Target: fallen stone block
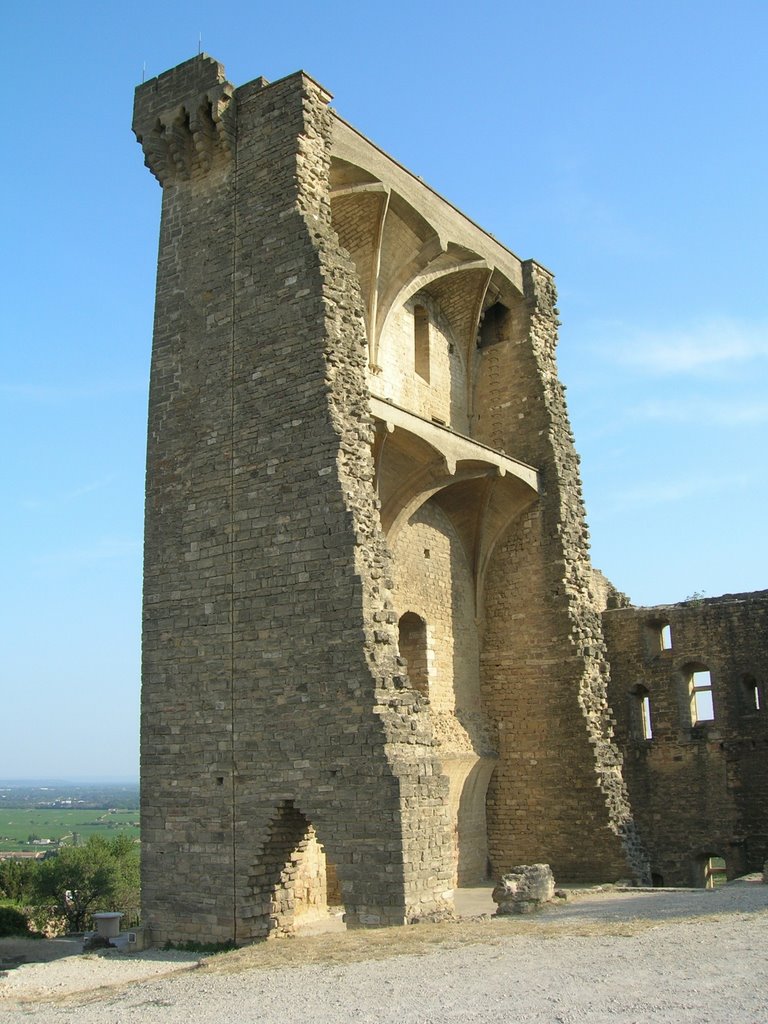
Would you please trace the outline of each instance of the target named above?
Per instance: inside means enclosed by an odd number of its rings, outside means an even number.
[[[503,875],[493,891],[492,898],[497,905],[496,915],[530,913],[540,908],[542,904],[552,901],[555,894],[555,883],[553,874],[548,864],[516,865],[507,874]]]

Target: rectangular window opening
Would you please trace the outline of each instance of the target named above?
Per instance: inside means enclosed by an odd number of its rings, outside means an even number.
[[[696,670],[691,673],[689,683],[691,718],[693,725],[715,721],[711,676],[709,670]]]
[[[413,308],[414,326],[414,367],[416,374],[428,384],[430,380],[430,333],[429,314],[425,307],[418,305]]]

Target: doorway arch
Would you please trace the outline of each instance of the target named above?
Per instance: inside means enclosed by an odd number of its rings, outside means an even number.
[[[326,856],[313,825],[291,800],[285,800],[278,805],[268,827],[268,834],[262,852],[256,859],[248,881],[248,904],[250,912],[249,939],[294,936],[298,922],[319,919],[328,915],[328,889]]]

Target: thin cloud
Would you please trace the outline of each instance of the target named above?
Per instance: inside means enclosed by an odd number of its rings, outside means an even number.
[[[31,562],[36,566],[44,566],[50,568],[61,566],[70,567],[95,564],[118,560],[128,557],[133,559],[140,553],[142,545],[140,539],[130,538],[101,538],[88,545],[62,549],[35,557]]]
[[[621,510],[643,508],[687,502],[722,491],[742,488],[750,483],[747,474],[728,474],[718,477],[705,475],[683,479],[655,480],[636,485],[613,495],[614,511]]]
[[[593,253],[598,252],[610,255],[646,255],[650,247],[660,255],[660,241],[657,233],[652,236],[646,225],[628,216],[626,206],[618,202],[611,202],[602,190],[594,188],[594,174],[591,155],[578,137],[572,135],[559,140],[550,153],[550,167],[557,169],[545,196],[542,215],[556,222],[561,230],[565,224],[571,235],[576,238]]]
[[[102,478],[84,484],[70,490],[41,499],[37,498],[29,498],[21,500],[21,507],[28,511],[36,511],[53,508],[57,508],[75,501],[84,496],[100,490],[107,486],[117,478],[117,474],[110,474]]]
[[[734,369],[741,371],[749,364],[768,359],[768,324],[750,324],[727,319],[714,319],[685,327],[665,329],[629,329],[625,326],[614,328],[614,340],[601,345],[605,355],[617,362],[656,376],[690,375],[711,376],[720,375]]]
[[[117,382],[95,383],[79,386],[47,384],[5,383],[0,382],[0,394],[13,398],[44,403],[54,403],[106,398],[124,394],[135,394],[146,390],[146,385],[136,382]]]
[[[659,422],[692,423],[700,424],[704,421],[725,426],[753,425],[768,422],[768,401],[758,401],[746,402],[736,399],[729,401],[707,399],[665,400],[650,400],[633,407],[632,414],[635,418]]]

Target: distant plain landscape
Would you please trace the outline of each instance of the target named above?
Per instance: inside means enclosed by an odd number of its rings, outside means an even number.
[[[61,845],[78,845],[95,833],[110,838],[122,833],[137,841],[140,834],[139,819],[139,784],[123,783],[86,783],[18,781],[0,781],[0,853],[44,853]]]

